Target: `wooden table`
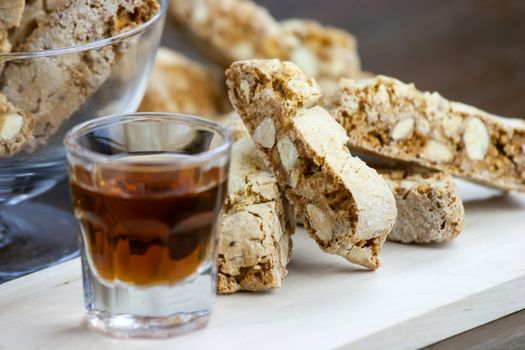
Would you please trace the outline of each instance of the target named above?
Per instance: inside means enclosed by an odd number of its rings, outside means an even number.
[[[211,347],[215,349],[289,349],[300,344],[302,349],[367,348],[405,349],[426,346],[525,308],[525,259],[523,253],[525,242],[525,195],[508,195],[462,183],[462,192],[467,214],[464,232],[455,241],[446,244],[413,246],[391,243],[386,244],[382,253],[383,267],[375,272],[364,271],[341,258],[322,253],[312,240],[300,229],[294,238],[294,258],[289,267],[289,275],[281,289],[259,294],[244,293],[219,297],[209,327],[196,333],[163,341],[128,340],[118,341],[88,330],[82,323],[83,306],[79,259],[0,285],[0,349],[70,349],[74,348],[133,349],[201,349]],[[508,340],[517,341],[516,332],[509,334],[509,329],[485,326],[481,334],[491,334],[491,338],[464,336],[447,341],[445,348],[464,348],[466,343],[488,348],[509,344]],[[67,205],[64,185],[61,196],[48,199]],[[509,323],[519,330],[521,317],[514,317]]]

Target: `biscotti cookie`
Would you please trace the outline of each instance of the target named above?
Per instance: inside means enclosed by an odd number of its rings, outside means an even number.
[[[200,44],[220,64],[225,67],[235,60],[252,58],[256,57],[263,58],[282,58],[283,54],[290,51],[290,43],[283,38],[280,26],[271,16],[267,10],[250,1],[240,0],[172,0],[170,5],[172,13],[179,24],[194,37],[192,41]]]
[[[427,243],[448,241],[459,235],[463,227],[464,219],[464,210],[458,189],[451,176],[441,172],[420,172],[386,169],[378,169],[379,173],[386,179],[394,194],[398,213],[394,227],[388,236],[388,240],[406,243]]]
[[[344,129],[322,108],[316,105],[320,97],[320,90],[314,80],[308,78],[294,63],[275,60],[251,60],[233,63],[226,73],[230,99],[234,107],[243,120],[255,142],[260,155],[276,177],[280,187],[295,208],[304,213],[306,230],[324,251],[342,256],[350,261],[372,269],[380,267],[379,253],[382,245],[395,220],[396,210],[393,194],[381,176],[359,159],[352,156],[346,146],[348,138]]]
[[[10,40],[8,31],[12,28],[18,26],[20,22],[25,3],[25,0],[0,0],[0,53],[6,53],[10,52],[12,48],[12,44]],[[0,61],[0,73],[3,69],[5,61]]]
[[[287,59],[295,63],[300,67],[302,71],[310,77],[315,78],[324,94],[331,94],[336,89],[338,80],[343,77],[352,78],[356,78],[362,76],[360,60],[357,50],[357,43],[354,37],[345,31],[332,27],[324,26],[313,20],[289,19],[280,23],[286,36],[291,35],[298,41],[292,52],[288,55]]]
[[[340,82],[339,90],[329,104],[329,108],[334,116],[346,129],[350,139],[348,145],[376,154],[447,172],[466,179],[505,190],[525,191],[525,121],[497,117],[470,106],[446,100],[437,93],[420,92],[411,84],[406,84],[389,77],[379,76],[368,80],[352,80],[344,79]]]
[[[166,48],[159,48],[147,90],[138,111],[151,112],[175,112],[199,115],[209,117],[215,117],[231,110],[223,82],[210,69]]]
[[[20,22],[16,29],[10,31],[9,38],[12,45],[16,47],[24,43],[30,35],[47,16],[61,4],[69,0],[26,0],[25,5]]]
[[[279,190],[274,176],[269,172],[256,152],[254,144],[250,137],[244,137],[234,143],[232,148],[231,167],[226,200],[218,225],[219,244],[218,251],[218,293],[232,293],[240,290],[257,291],[280,287],[283,279],[287,273],[286,267],[291,257],[292,242],[291,237],[295,229],[295,223],[291,207]]]
[[[385,168],[373,166],[387,182],[392,190],[396,201],[397,212],[396,223],[387,238],[391,241],[406,243],[437,243],[452,240],[461,233],[464,221],[464,207],[458,189],[451,176],[442,172],[418,170],[398,170],[401,168]],[[301,224],[304,220],[302,213],[296,213],[296,221]]]
[[[60,125],[73,114],[98,87],[108,78],[115,63],[123,53],[125,43],[99,49],[29,61],[15,61],[7,63],[4,73],[4,84],[2,91],[13,104],[22,109],[32,112],[35,116],[35,127],[34,134],[38,141],[42,143],[57,130]],[[112,36],[140,25],[154,16],[160,10],[157,0],[126,0],[112,1],[90,0],[69,0],[62,4],[46,17],[16,51],[35,51],[84,44]]]
[[[34,122],[32,113],[22,111],[11,104],[4,95],[0,93],[0,158],[11,156],[32,143],[32,134]]]

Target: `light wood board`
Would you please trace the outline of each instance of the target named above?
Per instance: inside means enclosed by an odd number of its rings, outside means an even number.
[[[86,329],[82,322],[83,306],[79,259],[0,285],[0,349],[178,349],[299,349],[370,348],[406,349],[425,346],[511,313],[525,308],[525,195],[503,195],[473,186],[463,189],[467,216],[464,232],[453,242],[439,245],[409,246],[387,242],[382,253],[383,266],[376,272],[365,271],[338,257],[323,254],[301,229],[294,238],[294,258],[282,288],[262,294],[245,293],[229,296],[219,296],[210,323],[206,329],[179,337],[165,340],[116,340]]]

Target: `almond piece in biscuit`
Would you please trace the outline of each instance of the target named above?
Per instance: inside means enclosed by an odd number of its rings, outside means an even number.
[[[33,140],[32,133],[34,124],[33,115],[30,113],[22,111],[11,104],[4,95],[0,93],[0,158],[11,156],[17,153],[26,147],[31,147]]]
[[[337,92],[327,103],[330,111],[347,131],[349,138],[349,146],[373,154],[400,161],[408,162],[447,173],[489,186],[505,190],[525,191],[525,121],[495,116],[465,104],[450,101],[435,93],[418,91],[413,84],[406,84],[398,80],[383,76],[378,76],[371,79],[358,80],[342,79]]]
[[[305,215],[305,229],[324,251],[342,256],[348,260],[374,270],[380,266],[379,254],[383,243],[395,222],[396,208],[393,194],[383,178],[359,159],[351,155],[346,145],[348,138],[345,131],[327,111],[317,105],[320,97],[320,89],[313,79],[309,79],[294,63],[275,60],[247,60],[233,63],[226,72],[230,98],[232,104],[243,120],[254,140],[260,155],[278,180],[279,185],[295,208]]]

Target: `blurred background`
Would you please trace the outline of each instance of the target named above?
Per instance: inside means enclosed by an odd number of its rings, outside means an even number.
[[[490,112],[505,116],[525,118],[525,0],[313,0],[256,0],[257,3],[267,8],[273,16],[279,19],[294,17],[315,19],[323,23],[346,29],[356,36],[364,70],[392,76],[408,82],[414,82],[419,89],[439,91],[445,97],[477,106]],[[167,32],[163,39],[169,45],[191,55],[191,48],[174,34],[169,22]]]

